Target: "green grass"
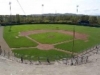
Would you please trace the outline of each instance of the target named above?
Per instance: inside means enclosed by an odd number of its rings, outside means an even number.
[[[25,37],[18,36],[18,33],[16,32],[17,33],[13,32],[8,32],[4,31],[4,39],[5,39],[9,46],[9,47],[13,48],[26,47],[34,47],[38,45],[34,42],[30,40]],[[17,35],[18,38],[16,38]]]
[[[19,32],[23,31],[36,30],[41,30],[39,29],[48,30],[56,30],[54,29],[58,30],[57,29],[61,30],[59,29],[66,30],[72,30],[73,28],[73,27],[69,25],[59,24],[33,24],[29,25],[31,24],[27,24],[25,25],[15,25],[11,27],[11,32]],[[9,31],[10,27],[11,26],[6,26],[5,28],[7,32]],[[67,25],[67,29],[66,27]]]
[[[72,36],[63,34],[58,32],[44,32],[46,33],[42,33],[30,35],[30,37],[36,40],[41,43],[46,44],[52,44],[60,42],[65,41],[72,39]]]
[[[93,41],[95,42],[91,41],[88,41],[86,42],[82,40],[75,40],[73,51],[74,52],[78,53],[83,51],[89,48],[91,48],[91,46],[93,46],[97,44],[97,42]],[[73,42],[73,41],[70,42],[61,44],[54,46],[57,48],[70,51],[72,52]]]
[[[39,56],[40,60],[46,60],[47,58],[47,56],[50,60],[54,60],[58,59],[56,60],[63,59],[61,58],[68,57],[66,58],[70,57],[70,54],[66,54],[66,53],[54,50],[41,50],[34,48],[36,49],[27,49],[21,50],[23,49],[19,50],[14,50],[12,51],[16,54],[14,55],[20,58],[22,55],[24,58],[25,59],[30,59],[30,58],[33,60],[37,60]],[[27,57],[24,56],[27,55]],[[34,58],[31,58],[32,56]]]

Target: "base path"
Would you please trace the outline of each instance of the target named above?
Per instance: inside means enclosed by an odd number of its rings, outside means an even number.
[[[5,50],[7,52],[11,52],[10,48],[7,44],[3,37],[3,31],[4,27],[2,26],[0,26],[0,43],[2,50]]]

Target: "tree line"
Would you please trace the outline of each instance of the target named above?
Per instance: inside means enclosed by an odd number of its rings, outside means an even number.
[[[32,24],[37,23],[35,24],[44,23],[48,23],[52,24],[50,23],[57,24],[61,24],[59,23],[66,24],[78,24],[89,25],[94,26],[98,25],[99,27],[100,23],[100,16],[96,16],[82,15],[69,14],[65,15],[67,14],[49,14],[35,15],[21,15],[18,14],[14,15],[0,15],[0,23],[1,25],[5,25],[20,24]]]

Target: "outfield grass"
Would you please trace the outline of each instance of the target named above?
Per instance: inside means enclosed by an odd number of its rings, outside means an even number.
[[[58,60],[64,58],[64,57],[69,58],[70,56],[70,54],[66,54],[66,53],[54,50],[40,50],[36,48],[32,49],[27,49],[21,50],[23,49],[19,50],[20,49],[16,50],[14,50],[12,51],[16,54],[14,55],[20,58],[22,55],[24,58],[25,59],[30,59],[30,57],[33,57],[31,59],[33,60],[37,60],[39,56],[40,60],[46,60],[47,56],[50,60]],[[27,57],[24,56],[27,55]]]
[[[73,52],[74,52],[78,53],[88,49],[89,48],[90,48],[97,44],[97,42],[88,41],[86,42],[82,40],[75,40]],[[73,41],[70,42],[61,44],[54,46],[57,48],[62,49],[66,51],[67,49],[67,51],[71,51],[72,53],[72,49],[73,45],[72,46],[73,42]]]
[[[42,33],[30,35],[30,37],[36,40],[41,43],[46,44],[52,44],[60,42],[65,41],[72,39],[72,36],[63,34],[58,32],[44,32],[46,33]]]

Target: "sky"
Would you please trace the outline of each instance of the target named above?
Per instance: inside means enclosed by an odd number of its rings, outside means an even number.
[[[38,14],[55,13],[53,14],[58,13],[62,13],[60,14],[67,13],[72,13],[79,14],[94,15],[100,15],[100,0],[0,0],[0,15],[10,15],[10,14],[14,15],[18,14],[23,15]],[[10,7],[9,2],[11,2],[11,13],[10,11]],[[75,10],[78,9],[78,12]],[[22,6],[23,10],[21,9]],[[19,6],[21,5],[21,7]],[[78,8],[77,6],[78,4]],[[24,13],[23,11],[24,9]],[[19,4],[20,2],[20,5]]]

